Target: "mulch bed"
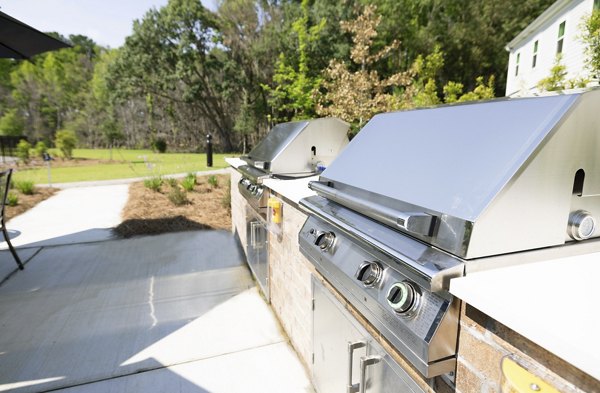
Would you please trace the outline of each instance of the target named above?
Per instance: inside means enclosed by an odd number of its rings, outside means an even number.
[[[229,175],[217,175],[218,184],[215,188],[208,183],[209,176],[197,177],[197,184],[192,192],[186,192],[187,203],[177,207],[168,197],[172,187],[166,181],[161,187],[159,191],[154,191],[144,186],[143,182],[131,184],[129,191],[129,199],[123,211],[123,222],[114,229],[116,233],[124,238],[140,235],[158,234],[172,232],[207,229],[223,229],[227,230],[231,228]],[[178,183],[175,187],[181,187]]]
[[[42,201],[50,197],[58,191],[58,189],[54,188],[36,187],[33,195],[26,195],[21,193],[16,190],[10,190],[14,193],[17,193],[19,203],[15,206],[6,206],[5,219],[7,221],[17,216],[30,209]]]

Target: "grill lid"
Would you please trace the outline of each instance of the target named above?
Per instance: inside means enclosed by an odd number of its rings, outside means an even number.
[[[282,123],[274,126],[266,136],[248,155],[241,157],[250,166],[269,173],[278,174],[296,174],[300,175],[314,172],[317,164],[328,165],[348,143],[347,132],[349,128],[349,124],[337,118],[322,118],[310,120]]]
[[[583,93],[518,99],[509,99],[382,114],[375,116],[352,141],[344,151],[323,173],[319,183],[311,187],[319,194],[395,228],[464,258],[471,258],[562,244],[571,238],[566,234],[570,216],[580,208],[600,218],[600,160],[595,159],[600,148],[600,124],[598,112],[600,105],[600,89]],[[593,236],[600,235],[587,221],[579,225],[591,231]],[[419,230],[411,233],[410,226]]]
[[[576,94],[541,98],[495,101],[471,105],[461,105],[382,114],[375,116],[359,133],[345,151],[321,176],[328,181],[338,182],[412,204],[467,220],[475,220],[532,154],[576,100]]]
[[[262,139],[248,155],[241,158],[252,164],[258,162],[271,162],[290,144],[309,123],[306,121],[301,121],[297,122],[291,122],[278,124],[271,129],[264,139]],[[261,168],[265,170],[269,168]]]

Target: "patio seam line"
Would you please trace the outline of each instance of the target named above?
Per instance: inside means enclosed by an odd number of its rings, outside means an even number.
[[[137,371],[94,380],[77,383],[70,385],[54,388],[47,390],[40,391],[40,393],[46,393],[59,391],[93,384],[132,376],[169,368],[181,365],[208,360],[253,350],[267,347],[283,343],[287,343],[287,340],[283,339],[279,341],[235,351],[233,351],[207,357],[187,360],[167,365],[158,366],[153,368],[141,369]]]
[[[30,256],[27,260],[23,261],[23,265],[24,267],[36,256],[41,252],[44,247],[45,246],[40,246],[36,247],[28,247],[31,248],[39,248],[34,254]],[[20,269],[16,268],[8,274],[5,278],[0,281],[0,287],[7,281],[15,275]]]

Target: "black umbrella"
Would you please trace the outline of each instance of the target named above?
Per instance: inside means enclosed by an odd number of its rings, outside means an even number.
[[[0,11],[0,58],[28,59],[37,54],[48,51],[69,47],[70,45],[41,32]]]

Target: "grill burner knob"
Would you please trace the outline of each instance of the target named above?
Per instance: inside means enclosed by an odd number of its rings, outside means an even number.
[[[314,244],[318,246],[322,251],[326,251],[332,248],[334,244],[336,237],[334,233],[332,232],[317,232]]]
[[[399,314],[407,315],[411,312],[416,311],[419,301],[419,293],[414,284],[408,281],[404,281],[392,285],[387,295],[388,304]]]
[[[596,227],[596,222],[593,216],[589,212],[582,210],[572,212],[569,217],[568,230],[569,236],[575,240],[584,240],[590,238],[594,234]]]
[[[382,266],[377,262],[365,262],[360,265],[355,275],[356,278],[360,281],[366,286],[369,287],[373,286],[379,282],[381,278],[383,270]]]

